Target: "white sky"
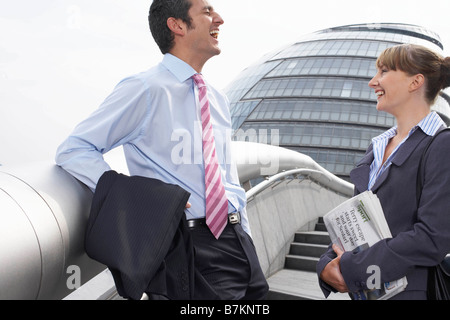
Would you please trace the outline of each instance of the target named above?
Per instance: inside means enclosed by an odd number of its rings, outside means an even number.
[[[44,159],[52,161],[56,147],[70,132],[75,125],[93,111],[120,80],[126,76],[149,68],[160,61],[162,57],[149,32],[147,17],[151,0],[0,0],[0,165]],[[266,53],[295,41],[303,35],[323,29],[347,24],[381,22],[409,23],[426,27],[440,34],[447,56],[450,51],[450,0],[382,0],[370,2],[358,0],[319,0],[311,1],[289,0],[209,0],[225,21],[220,34],[221,55],[210,60],[203,71],[206,77],[219,88],[224,88],[244,69],[253,63]]]

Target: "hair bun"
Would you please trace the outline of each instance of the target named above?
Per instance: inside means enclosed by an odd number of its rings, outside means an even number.
[[[441,66],[441,76],[440,78],[442,86],[442,89],[444,89],[450,86],[450,57],[445,57],[447,58],[443,59]]]

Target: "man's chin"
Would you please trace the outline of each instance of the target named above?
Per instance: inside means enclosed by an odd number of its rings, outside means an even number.
[[[214,55],[221,55],[219,54],[223,51],[218,47],[217,46],[215,52],[217,53]]]

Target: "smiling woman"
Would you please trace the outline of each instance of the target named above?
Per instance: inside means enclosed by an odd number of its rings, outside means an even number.
[[[448,77],[450,58],[444,58],[438,54],[431,50],[421,46],[408,44],[409,45],[400,45],[389,48],[382,52],[376,62],[377,68],[377,73],[369,83],[369,86],[375,90],[378,102],[377,109],[386,111],[397,117],[400,116],[399,112],[405,112],[411,118],[411,110],[414,110],[413,115],[420,120],[428,114],[431,105],[435,103],[439,92],[450,85]],[[402,132],[403,137],[408,132]]]
[[[407,45],[401,45],[386,49],[380,56],[377,61],[377,65],[379,69],[390,70],[396,71],[397,69],[411,76],[421,74],[426,78],[426,87],[425,96],[429,104],[433,104],[439,92],[450,85],[449,75],[450,57],[445,58],[430,50],[419,46]]]
[[[447,158],[450,148],[450,134],[441,134],[428,152],[424,166],[424,174],[418,177],[418,165],[425,147],[432,137],[446,126],[438,114],[429,111],[439,92],[450,85],[450,58],[444,58],[431,50],[422,46],[409,44],[394,46],[383,51],[377,61],[377,73],[368,84],[378,95],[377,109],[394,115],[397,126],[374,138],[365,155],[350,174],[356,194],[369,190],[376,194],[382,205],[384,213],[393,237],[379,242],[375,245],[358,253],[344,253],[339,249],[329,248],[328,252],[322,257],[317,270],[321,280],[340,292],[354,292],[368,289],[363,283],[367,276],[361,273],[363,268],[365,273],[368,266],[375,265],[380,268],[382,282],[386,283],[406,276],[408,283],[405,291],[396,295],[393,299],[427,299],[427,286],[428,268],[439,264],[450,250],[450,222],[446,214],[450,209],[450,164]],[[422,196],[417,201],[410,201],[417,196],[416,183],[417,179],[422,179],[425,183],[420,191]]]

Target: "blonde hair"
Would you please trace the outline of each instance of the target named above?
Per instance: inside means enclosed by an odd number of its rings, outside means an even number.
[[[404,44],[388,48],[381,53],[376,62],[378,68],[385,67],[394,71],[398,69],[410,75],[422,74],[426,80],[426,99],[431,105],[435,101],[440,91],[450,86],[450,57],[445,58],[433,51],[423,46],[411,44]]]

